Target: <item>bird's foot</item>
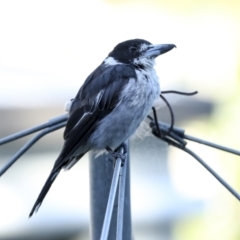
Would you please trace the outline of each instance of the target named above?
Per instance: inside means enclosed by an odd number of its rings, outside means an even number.
[[[125,166],[124,165],[126,157],[127,149],[127,145],[125,143],[121,144],[114,152],[110,147],[106,147],[106,149],[112,156],[115,160],[116,162],[117,158],[119,158],[121,159],[121,166]],[[123,153],[120,152],[120,149],[123,148]]]

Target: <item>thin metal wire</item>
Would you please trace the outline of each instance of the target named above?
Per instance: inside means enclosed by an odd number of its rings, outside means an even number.
[[[171,144],[174,146],[186,152],[196,159],[199,163],[209,171],[222,185],[231,193],[240,201],[240,197],[239,193],[232,188],[223,178],[219,175],[209,166],[197,155],[194,152],[187,148],[183,148],[179,146],[177,145],[179,144]]]
[[[172,130],[174,125],[174,114],[172,109],[169,103],[166,98],[162,95],[160,95],[160,96],[166,104],[169,110],[171,118],[171,124],[169,129],[167,133],[165,134],[169,134]],[[157,125],[157,122],[156,123]]]
[[[118,206],[117,223],[117,229],[116,240],[122,240],[123,234],[123,226],[124,212],[125,194],[126,179],[126,175],[128,163],[127,164],[128,158],[127,156],[124,163],[124,164],[121,169],[119,183],[119,189],[118,202]]]
[[[64,122],[68,119],[68,114],[66,114],[52,119],[45,123],[34,127],[26,130],[22,131],[19,132],[8,136],[1,139],[0,140],[0,145],[2,145],[18,139],[26,136],[41,130],[46,128],[49,127],[53,126],[59,123]]]
[[[156,124],[158,136],[161,138],[163,137],[163,136],[161,132],[158,124]],[[152,107],[154,118],[155,124],[157,121],[157,116],[156,111],[154,107]]]
[[[198,91],[196,91],[189,93],[172,90],[168,90],[170,91],[161,91],[161,94],[169,94],[170,93],[182,95],[190,96],[194,95],[198,93]]]
[[[174,114],[172,109],[171,106],[167,100],[162,94],[167,94],[172,93],[182,95],[191,96],[197,94],[198,92],[196,91],[188,93],[179,91],[171,90],[167,91],[162,91],[160,95],[160,96],[167,106],[169,110],[171,117],[171,123],[170,127],[168,131],[165,135],[165,136],[169,134],[172,130],[174,126]],[[157,125],[157,119],[154,115],[154,119],[157,127],[158,123]],[[159,135],[162,137],[164,136]],[[155,109],[152,110],[155,111]],[[159,133],[159,128],[158,131]],[[162,135],[161,131],[160,132]]]
[[[114,170],[111,186],[109,196],[106,210],[105,214],[104,221],[102,229],[101,236],[100,240],[107,240],[108,237],[111,220],[113,209],[118,183],[121,167],[122,162],[121,158],[117,158]],[[121,147],[120,151],[123,152],[123,150]]]
[[[185,139],[199,143],[207,146],[221,150],[227,152],[240,156],[240,151],[230,148],[214,143],[189,135],[185,134],[185,130],[177,127],[173,127],[173,130],[170,132],[173,133],[183,139]],[[152,123],[150,125],[153,129],[158,126],[159,127],[159,131],[164,132],[166,132],[170,127],[170,125],[166,123],[159,121],[157,121],[152,117],[150,115],[146,116],[153,122],[154,121],[155,126],[154,124],[153,126]],[[156,122],[159,123],[156,125],[156,123]],[[158,130],[155,132],[158,133]],[[170,137],[173,135],[169,135]]]
[[[0,171],[0,177],[18,160],[25,152],[41,138],[47,134],[52,132],[65,126],[66,125],[66,121],[61,123],[60,123],[56,125],[50,127],[44,130],[43,130],[26,143],[9,161],[4,165]]]
[[[185,145],[180,144],[174,137],[174,133],[178,138],[184,138],[212,147],[225,151],[238,155],[240,155],[240,152],[235,150],[231,149],[206,141],[187,135],[185,135],[183,130],[178,131],[174,128],[173,127],[173,132],[171,132],[171,136],[173,139],[165,137],[166,135],[162,139],[159,135],[156,127],[154,131],[154,125],[149,125],[152,126],[154,135],[160,138],[165,141],[171,145],[180,149],[186,152],[196,159],[199,163],[207,169],[221,184],[231,193],[240,201],[240,194],[235,190],[219,175],[209,166],[197,155],[189,149],[185,147],[186,143]],[[161,129],[162,124],[158,122],[157,123],[155,118],[154,117],[155,125],[157,126]]]
[[[201,139],[188,135],[184,134],[184,138],[195,142],[209,146],[220,150],[228,152],[233,154],[238,155],[240,156],[240,151],[235,150],[227,147],[223,146],[207,141]]]

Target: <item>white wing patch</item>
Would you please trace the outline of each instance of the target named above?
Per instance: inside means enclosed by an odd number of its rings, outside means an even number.
[[[108,57],[104,60],[104,64],[110,66],[117,65],[118,64],[122,64],[116,60],[112,57]]]

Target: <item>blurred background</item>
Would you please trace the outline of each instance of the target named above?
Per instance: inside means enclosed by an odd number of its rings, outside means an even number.
[[[240,150],[239,140],[240,68],[240,1],[232,0],[227,1],[211,0],[206,1],[172,0],[167,1],[159,0],[138,0],[40,1],[14,1],[0,0],[0,138],[44,122],[64,113],[64,104],[74,96],[85,79],[103,60],[116,44],[127,39],[142,38],[154,43],[173,43],[177,45],[176,49],[158,58],[156,68],[161,81],[161,90],[199,91],[198,96],[184,97],[166,95],[173,107],[177,126],[185,129],[187,134]],[[240,206],[238,201],[192,158],[179,150],[172,148],[151,136],[148,132],[134,137],[131,143],[131,175],[132,221],[134,239],[199,240],[207,239],[230,240],[240,239]],[[89,240],[89,176],[87,155],[69,172],[61,173],[48,194],[38,213],[29,220],[28,215],[42,187],[62,146],[62,129],[42,139],[21,158],[0,178],[0,239],[34,239],[74,239]],[[190,143],[187,145],[201,157],[235,188],[240,191],[240,158],[198,144]],[[30,137],[25,138],[0,147],[0,166],[4,165],[9,159]],[[163,103],[159,103],[158,113],[161,120],[170,122],[169,114]]]

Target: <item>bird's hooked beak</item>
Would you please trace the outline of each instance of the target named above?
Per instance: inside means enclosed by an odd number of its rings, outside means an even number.
[[[144,57],[149,57],[156,58],[156,57],[169,51],[176,47],[176,45],[172,44],[159,44],[155,45],[150,45],[149,47],[143,54]]]

